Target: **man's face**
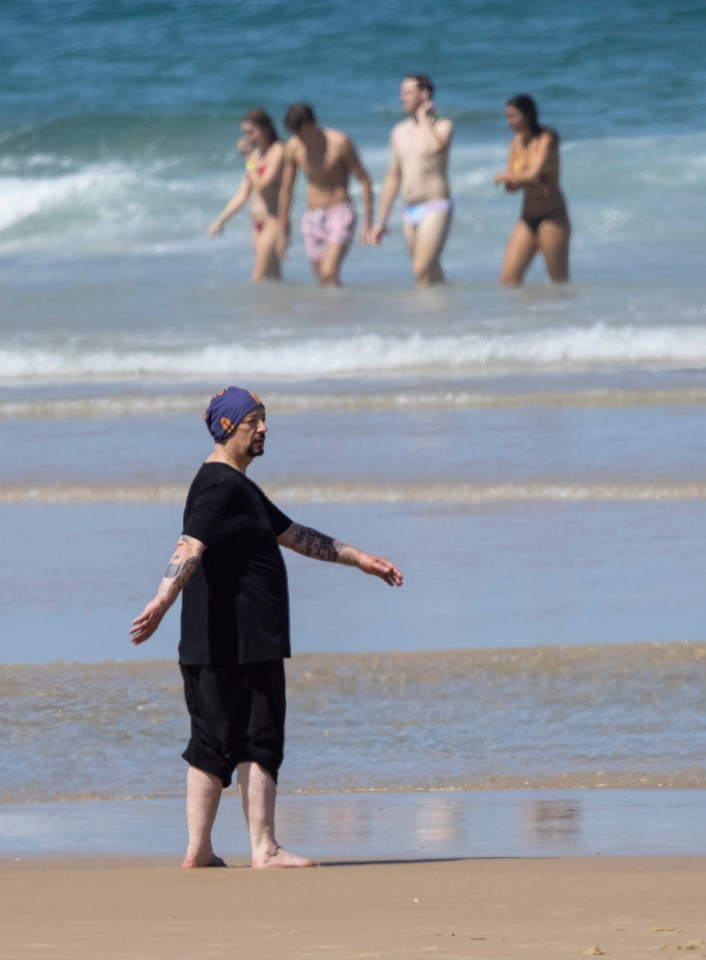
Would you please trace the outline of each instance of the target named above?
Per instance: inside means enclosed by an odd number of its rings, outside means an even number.
[[[428,92],[420,89],[417,82],[412,79],[406,79],[402,81],[400,89],[400,98],[404,110],[408,113],[412,113],[417,110],[428,97]]]
[[[248,413],[244,419],[239,423],[235,431],[229,440],[229,444],[234,454],[254,458],[264,454],[265,435],[267,431],[265,410],[264,406],[258,406]]]

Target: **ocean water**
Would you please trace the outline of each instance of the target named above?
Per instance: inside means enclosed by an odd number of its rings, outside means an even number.
[[[57,19],[55,3],[28,0],[3,7],[4,56],[0,61],[0,520],[2,526],[0,811],[9,834],[24,836],[15,813],[42,804],[122,803],[129,796],[171,798],[182,793],[184,721],[175,669],[176,610],[144,649],[128,645],[128,624],[152,594],[178,535],[184,493],[209,444],[200,416],[211,394],[229,382],[252,386],[268,402],[267,454],[251,474],[293,517],[396,560],[406,574],[405,588],[394,592],[351,571],[289,557],[295,650],[284,792],[644,789],[706,788],[703,551],[706,529],[706,299],[702,216],[706,192],[706,67],[701,51],[706,11],[694,2],[641,0],[579,8],[546,0],[521,8],[510,1],[340,5],[265,1],[245,10],[223,2],[66,0]],[[343,291],[316,290],[296,230],[282,285],[251,287],[248,217],[242,215],[215,241],[205,231],[242,176],[234,148],[243,111],[262,104],[279,120],[292,100],[311,100],[323,122],[351,133],[379,191],[386,169],[389,129],[400,117],[397,84],[407,70],[434,76],[439,110],[456,122],[450,174],[457,208],[445,258],[448,287],[415,292],[396,211],[390,236],[378,250],[353,249],[345,264]],[[562,139],[562,177],[573,223],[571,285],[553,289],[536,263],[521,291],[501,290],[495,279],[519,201],[492,186],[509,144],[502,104],[514,93],[531,92]]]

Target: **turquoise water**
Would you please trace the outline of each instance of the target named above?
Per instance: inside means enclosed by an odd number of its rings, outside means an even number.
[[[175,611],[144,650],[128,646],[127,625],[153,592],[179,531],[183,495],[209,443],[199,417],[211,394],[230,381],[254,387],[269,405],[268,451],[252,475],[294,517],[395,559],[407,575],[404,590],[391,592],[353,572],[290,558],[295,650],[327,664],[311,683],[294,682],[285,791],[548,787],[704,787],[703,549],[706,526],[706,307],[702,211],[706,197],[706,67],[701,51],[706,12],[696,3],[480,3],[287,4],[270,0],[244,9],[225,2],[64,2],[29,1],[3,8],[4,55],[0,64],[0,516],[6,548],[0,561],[0,664],[11,665],[3,682],[3,808],[29,802],[180,794],[184,717],[172,673],[177,636]],[[243,216],[216,242],[205,231],[242,176],[233,147],[242,111],[261,103],[279,120],[291,100],[312,100],[322,121],[352,134],[378,188],[386,171],[388,130],[399,118],[398,79],[407,71],[431,73],[438,85],[437,107],[456,122],[451,168],[456,214],[445,260],[450,286],[421,294],[413,290],[398,221],[382,249],[350,251],[341,292],[317,291],[296,237],[279,287],[251,288],[249,227]],[[518,91],[536,95],[544,120],[561,132],[563,180],[573,220],[572,284],[552,290],[536,265],[524,290],[508,293],[495,282],[518,202],[492,186],[509,146],[502,104]],[[130,743],[107,736],[88,780],[56,758],[83,748],[96,728],[111,732],[126,713],[155,721],[131,726]],[[379,678],[365,657],[429,656],[405,682],[387,665]],[[368,736],[380,738],[380,767],[347,740],[364,714]],[[133,703],[125,673],[145,668],[148,681]],[[483,656],[497,656],[515,678],[484,666]],[[149,757],[150,783],[134,767],[134,754]],[[324,767],[317,733],[329,731]],[[471,657],[458,668],[448,652]]]

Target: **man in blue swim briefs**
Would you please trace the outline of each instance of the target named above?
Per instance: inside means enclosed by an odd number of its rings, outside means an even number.
[[[452,120],[436,116],[433,100],[434,86],[427,75],[408,75],[401,82],[400,97],[408,118],[394,126],[391,136],[391,152],[389,168],[382,189],[378,218],[371,232],[371,241],[378,245],[387,231],[387,222],[399,189],[404,201],[403,227],[405,240],[411,255],[415,280],[418,286],[427,286],[444,282],[440,259],[450,228],[453,210],[447,171],[453,128]]]
[[[286,702],[284,660],[290,656],[289,619],[287,576],[280,546],[319,560],[354,566],[394,587],[402,585],[402,574],[394,564],[292,521],[245,474],[251,462],[264,453],[266,426],[264,404],[253,392],[230,386],[213,397],[203,418],[215,445],[192,482],[186,501],[182,532],[155,596],[133,622],[129,634],[134,645],[149,640],[183,588],[179,657],[187,708],[191,718],[191,736],[183,757],[187,762],[187,815],[189,843],[183,866],[189,868],[226,865],[213,851],[211,835],[223,789],[229,786],[235,773],[250,837],[252,867],[312,867],[313,861],[282,848],[275,838],[275,805],[278,773],[283,757]]]

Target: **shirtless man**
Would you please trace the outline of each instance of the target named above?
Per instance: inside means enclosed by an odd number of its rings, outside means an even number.
[[[297,170],[301,169],[308,181],[307,206],[302,222],[302,230],[306,252],[321,286],[340,286],[340,269],[355,232],[356,213],[348,192],[350,174],[354,175],[361,183],[364,212],[364,222],[360,232],[361,243],[367,245],[370,241],[373,211],[373,194],[371,181],[350,139],[339,130],[318,127],[313,110],[308,104],[300,103],[289,107],[283,123],[293,133],[284,150],[284,166],[278,208],[279,230],[278,253],[284,256],[289,240],[291,206]]]
[[[403,220],[404,237],[411,255],[415,280],[418,286],[444,283],[440,259],[450,228],[453,210],[447,171],[453,125],[450,119],[437,117],[432,99],[434,90],[431,79],[425,75],[408,75],[401,82],[400,97],[408,118],[394,126],[391,136],[391,160],[382,190],[378,220],[372,230],[371,242],[379,244],[387,232],[387,222],[400,187],[405,206]]]

